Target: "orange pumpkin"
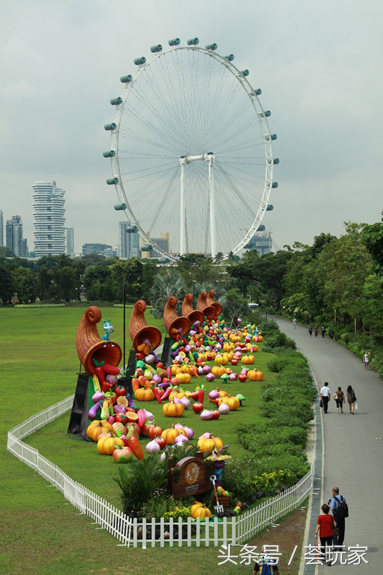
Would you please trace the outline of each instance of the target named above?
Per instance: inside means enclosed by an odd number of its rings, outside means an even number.
[[[198,442],[197,447],[202,451],[207,453],[208,452],[212,452],[213,448],[221,449],[224,445],[222,440],[210,434],[209,437],[201,437]]]
[[[112,455],[116,447],[114,446],[119,446],[124,447],[124,441],[116,437],[103,437],[98,441],[97,446],[98,452],[101,454],[105,454]]]
[[[151,389],[143,388],[139,388],[139,389],[135,391],[135,396],[138,401],[150,401],[154,399],[154,394],[152,390]]]
[[[175,429],[173,424],[172,428],[167,429],[165,430],[161,433],[161,437],[164,438],[167,444],[174,444],[175,442],[176,437],[177,437],[181,434],[182,434],[187,437],[186,431],[183,429],[179,428]]]
[[[219,404],[220,406],[222,402],[228,405],[231,411],[238,409],[240,405],[240,400],[236,397],[232,397],[234,396],[227,395],[219,400]]]
[[[87,434],[93,441],[97,442],[99,438],[100,434],[107,432],[111,427],[111,423],[110,425],[106,420],[95,420],[88,426],[87,430]]]
[[[191,374],[189,373],[184,373],[182,372],[177,374],[177,378],[178,378],[180,383],[190,383],[191,379]]]
[[[206,518],[210,519],[211,515],[212,515],[210,510],[204,505],[200,504],[202,505],[192,506],[195,509],[191,511],[191,514],[194,519],[200,518],[201,519],[206,519]]]
[[[241,360],[243,364],[253,364],[255,361],[255,357],[252,355],[244,355]]]
[[[260,335],[258,337],[258,342],[263,342],[263,337],[264,336]]]
[[[165,416],[170,417],[181,417],[185,409],[184,405],[181,403],[168,403],[163,405],[163,412]]]
[[[172,391],[169,396],[169,402],[172,402],[174,398],[181,399],[185,396],[185,393],[183,392]]]
[[[262,372],[257,370],[258,369],[252,369],[254,370],[249,370],[247,373],[247,377],[252,381],[261,381],[263,378],[263,374]]]
[[[218,366],[214,366],[211,371],[212,372],[214,376],[219,377],[226,373],[226,369],[222,366],[224,365],[216,365]]]

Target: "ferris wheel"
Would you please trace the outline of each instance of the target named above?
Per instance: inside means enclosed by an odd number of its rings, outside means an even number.
[[[253,88],[249,81],[249,71],[235,67],[233,54],[220,56],[215,43],[201,48],[198,38],[188,40],[184,47],[177,38],[168,42],[169,47],[152,46],[150,58],[141,57],[134,60],[136,72],[120,77],[124,87],[122,95],[109,101],[115,108],[113,121],[103,127],[111,134],[110,149],[102,155],[111,159],[112,177],[106,181],[116,189],[118,201],[114,209],[124,211],[129,222],[127,232],[139,235],[141,252],[154,250],[162,259],[175,261],[181,255],[192,253],[210,254],[214,258],[220,251],[226,259],[230,253],[235,255],[248,246],[253,236],[264,228],[261,223],[265,212],[274,209],[269,202],[271,190],[279,185],[273,181],[273,167],[280,162],[273,157],[272,142],[278,137],[269,131],[268,118],[272,113],[263,109],[259,99],[262,90]]]

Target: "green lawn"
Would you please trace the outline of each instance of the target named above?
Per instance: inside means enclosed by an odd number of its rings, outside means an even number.
[[[143,551],[116,547],[116,540],[104,531],[96,529],[89,518],[79,515],[71,505],[65,502],[62,495],[6,450],[6,433],[10,429],[34,414],[74,393],[79,365],[75,344],[76,330],[84,309],[80,308],[15,309],[0,308],[1,339],[0,372],[2,391],[2,417],[0,422],[2,463],[1,467],[2,485],[0,496],[3,523],[2,552],[0,556],[0,573],[23,573],[43,575],[54,572],[58,574],[107,573],[132,573],[144,566],[144,572],[178,573],[185,569],[196,574],[217,569],[217,549],[200,550],[176,549]],[[95,444],[88,444],[66,434],[69,418],[69,413],[28,438],[28,442],[72,477],[112,503],[118,505],[118,489],[112,478],[116,475],[117,467],[112,458],[98,454]],[[196,436],[208,430],[230,444],[231,454],[241,454],[241,449],[232,428],[240,422],[251,422],[255,420],[260,397],[260,384],[255,382],[244,383],[234,382],[221,387],[233,390],[233,394],[241,393],[248,398],[242,408],[213,422],[204,422],[189,408],[180,420],[196,430]],[[113,338],[122,344],[122,310],[115,308],[102,308],[103,318],[111,317],[115,330]],[[154,401],[144,406],[155,413],[157,421],[164,428],[177,421],[163,416],[161,407]],[[256,366],[266,373],[267,380],[274,376],[265,370],[265,364],[270,358],[270,354],[257,353]],[[249,572],[249,567],[232,565],[218,568],[224,574]],[[147,322],[161,327],[161,322],[147,313]],[[177,550],[177,560],[172,564],[172,558]],[[210,383],[205,389],[211,390],[215,385]]]

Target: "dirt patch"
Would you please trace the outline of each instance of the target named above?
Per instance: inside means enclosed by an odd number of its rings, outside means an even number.
[[[263,545],[274,546],[279,546],[279,552],[283,554],[280,557],[278,566],[281,574],[297,575],[299,570],[300,559],[302,552],[302,548],[305,525],[306,521],[307,509],[300,509],[292,514],[276,527],[270,527],[261,534],[248,543],[252,546],[257,546],[257,552],[261,551]],[[288,564],[296,544],[298,547],[290,566]]]

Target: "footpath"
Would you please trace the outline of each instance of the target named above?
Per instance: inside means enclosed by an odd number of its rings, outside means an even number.
[[[362,563],[358,566],[350,564],[343,565],[337,564],[332,566],[306,567],[305,574],[314,573],[321,574],[330,569],[333,575],[379,573],[383,571],[383,382],[373,370],[364,370],[364,364],[348,350],[330,338],[310,337],[306,328],[299,326],[294,330],[293,323],[279,318],[275,318],[282,332],[295,340],[299,349],[306,357],[309,362],[319,389],[328,381],[331,393],[328,412],[325,416],[322,409],[319,416],[323,427],[323,443],[324,451],[322,492],[313,497],[312,515],[307,544],[315,545],[315,532],[316,519],[320,512],[320,506],[328,501],[331,496],[332,487],[338,486],[341,494],[346,498],[349,508],[349,516],[346,520],[345,538],[344,542],[345,548],[358,545],[369,547],[365,557],[369,564]],[[344,404],[343,413],[338,415],[333,396],[339,385],[345,393],[348,385],[352,386],[357,397],[358,409],[354,415],[350,415],[348,404]],[[318,433],[319,425],[317,425],[317,439],[320,443],[322,439]]]

